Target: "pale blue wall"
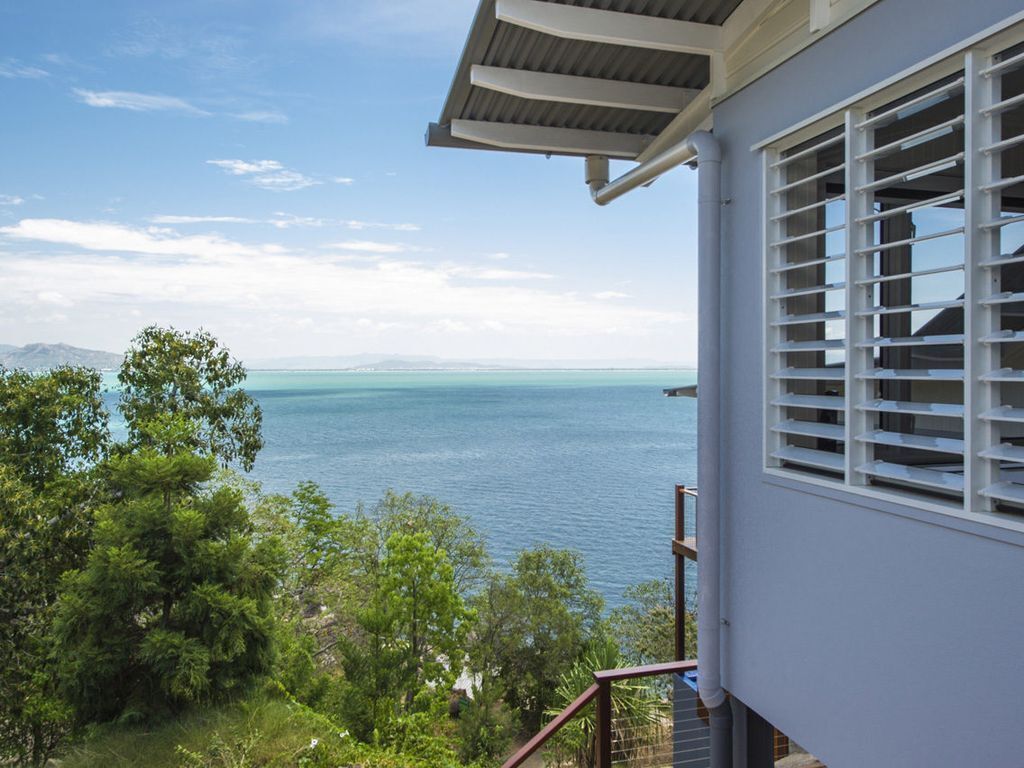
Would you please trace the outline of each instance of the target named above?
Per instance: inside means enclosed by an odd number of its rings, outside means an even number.
[[[1024,766],[1024,536],[1005,542],[986,538],[968,523],[955,530],[932,523],[933,515],[901,516],[899,507],[858,500],[842,492],[811,493],[807,485],[769,483],[762,473],[762,314],[750,309],[762,307],[760,159],[750,146],[936,53],[1022,9],[1021,0],[884,0],[715,109],[715,132],[724,146],[724,228],[725,256],[724,399],[731,411],[724,424],[724,617],[725,683],[738,697],[835,768]]]

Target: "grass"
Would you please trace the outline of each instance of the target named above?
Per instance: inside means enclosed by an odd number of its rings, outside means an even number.
[[[284,700],[262,696],[251,700],[187,714],[173,721],[149,727],[109,725],[97,730],[83,743],[68,750],[58,761],[61,768],[250,768],[333,768],[357,765],[363,768],[427,768],[421,760],[358,744],[325,718],[300,705]]]

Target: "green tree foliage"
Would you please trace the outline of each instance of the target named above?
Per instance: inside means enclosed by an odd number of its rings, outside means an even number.
[[[123,716],[143,716],[196,701],[213,700],[240,689],[269,668],[272,658],[272,600],[281,567],[280,545],[272,537],[255,542],[248,513],[237,490],[223,487],[203,488],[215,469],[214,459],[180,448],[191,441],[185,424],[177,418],[151,430],[161,445],[174,447],[169,455],[148,446],[111,461],[110,476],[119,498],[96,511],[95,542],[84,567],[66,574],[55,624],[64,690],[80,722],[99,722]]]
[[[179,416],[197,426],[192,449],[211,454],[225,464],[236,461],[248,472],[264,442],[261,434],[262,412],[252,397],[238,387],[246,379],[246,370],[212,335],[205,331],[189,332],[151,326],[142,330],[132,341],[118,376],[122,391],[120,409],[127,422],[130,446],[155,445],[157,437],[146,430],[165,415]]]
[[[449,506],[430,496],[416,496],[410,493],[400,494],[389,489],[368,514],[360,513],[355,518],[365,526],[364,534],[370,539],[363,546],[367,552],[380,548],[393,535],[399,533],[424,533],[435,551],[444,553],[451,566],[455,587],[465,596],[481,583],[489,560],[484,542],[467,517],[458,514]]]
[[[64,367],[40,374],[0,369],[0,762],[9,757],[21,764],[42,765],[56,746],[68,725],[67,709],[56,693],[56,678],[48,643],[48,632],[61,574],[84,560],[90,533],[90,517],[86,510],[101,491],[93,468],[105,455],[109,441],[106,411],[103,407],[100,376],[94,371]]]
[[[636,664],[652,664],[672,661],[675,656],[675,606],[672,586],[668,580],[656,579],[642,582],[626,588],[624,596],[630,602],[611,611],[609,621],[611,633],[630,662]],[[687,643],[685,658],[696,659],[696,626],[693,614],[689,610],[686,614],[686,633]]]
[[[465,764],[478,759],[486,764],[495,762],[506,756],[518,726],[515,714],[506,707],[502,699],[500,684],[494,678],[484,677],[473,689],[473,699],[460,711],[458,728],[459,742],[459,757]]]
[[[657,688],[644,680],[625,680],[612,683],[612,736],[613,754],[625,764],[631,764],[666,735],[668,704],[658,694]],[[581,695],[594,683],[593,673],[599,670],[620,668],[624,661],[614,640],[606,639],[592,644],[581,658],[560,676],[547,716],[554,717]],[[577,768],[591,768],[595,765],[596,729],[596,714],[594,706],[589,706],[574,718],[557,734],[547,757],[549,764],[561,766],[571,765]]]
[[[346,681],[342,704],[343,715],[361,739],[371,739],[375,730],[379,737],[389,731],[395,716],[414,711],[418,694],[432,690],[448,690],[459,670],[465,638],[471,617],[455,584],[454,571],[444,550],[435,549],[428,533],[395,533],[387,539],[381,558],[366,576],[375,583],[366,595],[365,604],[356,614],[357,633],[342,640],[342,660]]]
[[[51,564],[46,558],[49,548],[48,505],[6,465],[0,464],[0,762],[10,758],[17,764],[38,766],[44,764],[65,733],[68,723],[68,712],[55,692],[56,681],[46,640],[51,604],[47,597],[47,583],[52,580]]]
[[[98,372],[84,368],[60,367],[43,374],[34,374],[27,371],[0,368],[0,462],[13,468],[24,481],[37,490],[87,469],[104,457],[109,444],[108,415],[103,405],[101,377]]]
[[[591,639],[602,635],[601,613],[604,600],[589,586],[580,553],[546,547],[521,551],[512,564],[511,573],[494,575],[473,602],[479,618],[472,653],[474,665],[482,674],[498,678],[504,688],[508,702],[521,712],[524,726],[530,731],[538,729],[545,711],[549,708],[560,674],[575,662]]]

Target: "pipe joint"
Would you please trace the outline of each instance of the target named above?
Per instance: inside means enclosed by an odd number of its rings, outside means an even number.
[[[591,155],[586,157],[585,162],[585,178],[586,184],[590,187],[592,194],[604,187],[609,183],[609,159],[605,156]]]

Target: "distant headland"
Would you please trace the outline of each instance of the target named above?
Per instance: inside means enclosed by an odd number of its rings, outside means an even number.
[[[353,355],[298,356],[275,358],[254,358],[243,361],[250,370],[273,371],[355,371],[381,372],[561,370],[600,370],[687,369],[693,367],[681,363],[642,359],[497,359],[475,360],[449,359],[433,356],[386,353],[364,353]],[[124,359],[122,354],[76,347],[65,343],[32,343],[21,347],[0,343],[0,365],[9,368],[43,370],[63,365],[84,366],[104,370],[116,370]]]

